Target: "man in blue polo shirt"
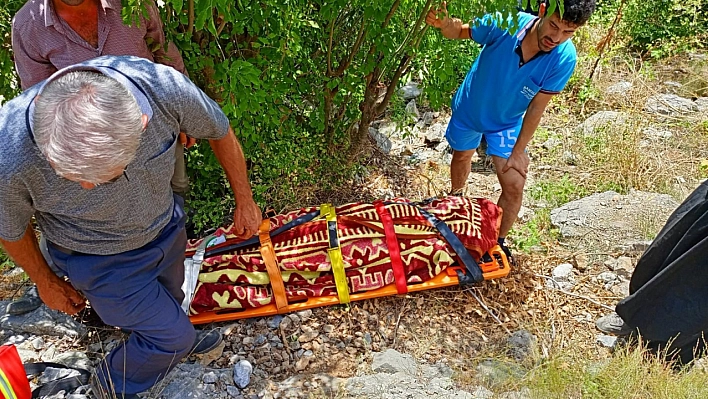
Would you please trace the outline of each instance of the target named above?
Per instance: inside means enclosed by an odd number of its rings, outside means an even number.
[[[440,30],[444,37],[451,39],[472,39],[484,47],[452,100],[452,117],[445,135],[454,152],[451,167],[452,194],[462,194],[471,169],[471,159],[484,136],[488,144],[487,155],[491,154],[502,189],[498,204],[504,211],[500,231],[499,244],[510,255],[505,245],[505,238],[515,221],[520,210],[529,161],[526,149],[551,98],[565,87],[576,65],[576,51],[570,39],[578,28],[587,22],[595,8],[595,0],[563,0],[564,10],[562,18],[558,11],[547,15],[548,3],[540,3],[538,17],[522,12],[518,12],[516,33],[512,34],[498,25],[501,14],[490,14],[464,25],[459,18],[449,18],[445,3],[438,9],[431,9],[426,18],[426,23]]]

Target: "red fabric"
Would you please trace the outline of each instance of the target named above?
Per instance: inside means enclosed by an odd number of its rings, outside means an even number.
[[[17,399],[31,399],[31,392],[29,382],[26,376],[23,364],[14,345],[2,345],[0,348],[0,369],[6,378],[13,391]],[[0,399],[11,399],[2,394],[2,389],[0,389]],[[0,375],[0,379],[4,379],[2,375]],[[0,384],[4,384],[1,380]]]
[[[385,224],[375,205],[370,203],[354,203],[336,207],[339,242],[343,257],[345,272],[350,293],[368,291],[401,281],[408,285],[426,281],[443,272],[447,267],[460,264],[456,254],[423,215],[405,199],[394,199],[386,208],[391,217],[396,239],[400,256],[403,279],[395,278],[396,273],[391,263],[396,253],[391,253],[385,232]],[[222,309],[244,309],[260,307],[271,303],[272,299],[267,270],[257,245],[243,248],[234,252],[205,258],[202,264],[194,297],[190,307],[190,315]],[[327,252],[329,245],[326,219],[316,219],[271,237],[282,275],[288,298],[336,295],[336,287]],[[447,224],[476,261],[496,244],[502,212],[494,203],[488,200],[452,196],[435,200],[421,207]],[[313,206],[270,218],[270,232],[298,217],[319,209]],[[237,242],[231,226],[217,230],[231,243]],[[196,240],[188,243],[188,253],[200,243]]]

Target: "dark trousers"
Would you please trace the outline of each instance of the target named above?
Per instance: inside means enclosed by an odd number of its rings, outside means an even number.
[[[176,198],[172,219],[157,238],[142,248],[114,255],[105,256],[75,253],[61,249],[49,243],[49,253],[56,266],[69,277],[72,285],[84,294],[104,323],[132,331],[128,340],[111,351],[102,362],[97,370],[97,375],[108,392],[133,394],[147,390],[164,377],[190,350],[195,338],[195,330],[180,305],[184,295],[181,290],[184,274],[184,254],[186,245],[185,220],[181,199]]]

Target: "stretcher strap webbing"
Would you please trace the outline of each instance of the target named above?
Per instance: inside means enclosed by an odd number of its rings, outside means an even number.
[[[285,288],[281,273],[270,236],[270,219],[266,219],[262,221],[259,230],[260,252],[266,265],[270,281],[273,297],[275,300],[276,307],[280,313],[281,309],[287,309],[288,303]]]
[[[204,255],[205,258],[231,253],[243,248],[258,244],[259,242],[258,236],[250,239],[226,245],[220,245],[211,249],[207,249]],[[299,217],[275,230],[271,234],[271,236],[276,236],[281,233],[308,222],[319,216],[320,212],[314,211]]]
[[[48,368],[72,370],[80,374],[77,376],[59,378],[40,385],[32,391],[32,399],[47,397],[57,394],[61,391],[68,392],[72,391],[77,388],[89,384],[90,372],[84,369],[51,362],[40,362],[38,363],[25,363],[24,367],[26,375],[34,377],[42,373]]]
[[[444,222],[422,208],[417,207],[421,214],[436,228],[458,256],[468,272],[464,274],[458,271],[458,277],[460,284],[473,284],[484,280],[483,273],[480,267],[467,250],[459,239]]]
[[[0,370],[0,393],[4,398],[11,399],[17,399],[17,397],[10,382],[8,377],[5,374],[1,368]]]
[[[404,294],[408,292],[408,288],[407,281],[401,258],[400,250],[400,246],[396,235],[392,217],[390,213],[383,202],[379,200],[374,202],[375,207],[381,219],[384,229],[386,239],[386,243],[388,248],[391,261],[391,265],[398,294]]]
[[[342,305],[350,302],[349,289],[347,282],[342,253],[339,244],[337,226],[337,221],[335,207],[330,204],[322,204],[320,208],[320,213],[322,217],[326,219],[329,242],[328,254],[330,259],[339,300]]]

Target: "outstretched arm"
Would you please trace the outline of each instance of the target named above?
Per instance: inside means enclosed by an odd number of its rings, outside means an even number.
[[[431,8],[426,17],[426,23],[431,26],[440,30],[444,37],[451,39],[470,39],[470,28],[469,24],[463,24],[459,18],[450,18],[446,6],[446,2],[443,2],[439,8]]]
[[[241,238],[249,238],[257,233],[261,220],[261,212],[257,204],[254,202],[250,184],[248,180],[246,164],[244,155],[240,145],[230,126],[228,132],[223,138],[216,140],[209,140],[210,144],[217,158],[225,172],[234,194],[236,204],[236,208],[234,214],[234,233]]]
[[[49,307],[71,315],[78,313],[85,307],[85,300],[70,284],[59,277],[52,271],[42,255],[32,228],[28,226],[23,236],[17,241],[7,241],[0,238],[0,243],[8,254],[18,266],[22,267],[29,277],[37,286],[39,294],[43,302]]]

